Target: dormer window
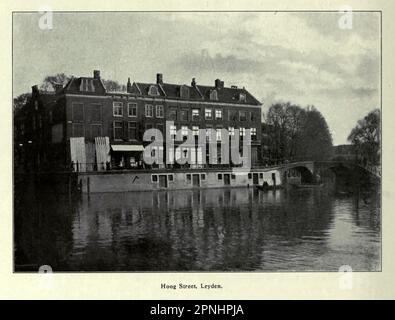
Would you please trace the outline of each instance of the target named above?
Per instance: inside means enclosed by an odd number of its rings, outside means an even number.
[[[210,100],[218,100],[217,90],[212,90],[210,93]]]
[[[95,90],[92,79],[87,79],[81,78],[80,91],[90,92],[94,92]]]
[[[180,98],[185,99],[189,99],[189,88],[185,86],[181,86],[180,89]]]
[[[244,93],[240,93],[239,96],[239,101],[242,102],[246,102],[246,94]]]
[[[148,94],[151,95],[159,95],[159,92],[157,87],[153,85],[152,84],[149,88],[149,90]]]

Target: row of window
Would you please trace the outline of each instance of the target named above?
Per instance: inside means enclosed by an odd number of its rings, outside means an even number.
[[[158,175],[154,174],[152,175],[151,176],[151,181],[154,182],[158,182]],[[200,175],[200,179],[201,181],[205,181],[206,179],[206,174],[204,173],[202,173],[198,175]],[[224,174],[222,173],[218,173],[217,175],[217,179],[219,180],[223,180]],[[186,174],[185,176],[187,181],[191,181],[192,179],[192,174]],[[172,182],[174,179],[173,174],[169,174],[168,177],[168,181]],[[236,179],[236,175],[232,173],[231,172],[230,176],[232,180],[235,180]],[[252,174],[250,173],[248,173],[248,179],[251,180],[252,178]],[[259,179],[263,179],[263,173],[259,173]],[[272,177],[273,179],[273,174]]]
[[[189,99],[190,95],[189,88],[185,86],[181,86],[180,88],[179,95],[182,99]],[[157,86],[153,85],[151,85],[148,90],[148,94],[154,96],[155,96],[159,95],[159,91]],[[217,90],[213,89],[210,92],[209,96],[210,100],[218,100],[218,94]],[[246,94],[244,93],[238,93],[238,98],[240,102],[246,102]]]
[[[86,115],[87,119],[85,119],[89,122],[101,122],[102,120],[102,105],[99,103],[92,103],[90,104],[85,106],[86,110]],[[73,103],[72,106],[72,118],[73,122],[83,122],[85,118],[84,115],[85,114],[84,109],[84,104],[82,103]]]
[[[126,139],[131,140],[138,140],[138,127],[137,122],[131,121],[127,122],[117,121],[113,121],[113,136],[114,140],[122,140]],[[85,132],[85,128],[84,124],[78,123],[73,123],[73,136],[92,136],[90,137],[102,136],[102,124],[92,124],[88,126],[87,132]],[[206,127],[206,136],[208,140],[211,140],[211,130],[216,130],[216,140],[221,142],[222,138],[222,132],[220,127],[214,128]],[[188,136],[188,126],[181,126],[181,132],[182,136]],[[175,136],[178,128],[174,125],[170,125],[170,135]],[[192,134],[198,137],[200,128],[197,126],[192,126]],[[257,132],[255,128],[251,128],[251,136],[253,140],[256,139]],[[161,123],[156,124],[156,128],[163,133],[164,131],[164,125]],[[235,132],[235,127],[229,127],[228,132],[230,136],[234,136]],[[145,130],[148,130],[154,128],[154,124],[145,124]],[[240,136],[245,136],[246,128],[239,128],[240,132]]]
[[[236,111],[238,110],[228,110],[228,120],[231,121],[233,120],[238,121],[246,121],[250,120],[251,121],[255,120],[254,113],[249,111],[242,110]],[[204,108],[204,120],[223,120],[224,118],[222,109]],[[201,110],[202,109],[192,108],[191,116],[192,114],[192,120],[196,121],[201,120],[202,117]],[[189,121],[189,109],[181,109],[179,113],[179,121]],[[177,116],[178,110],[175,108],[169,107],[169,120],[177,120]]]
[[[221,127],[217,127],[216,129],[206,126],[206,135],[210,140],[211,136],[211,130],[216,130],[216,136],[219,141],[222,139],[222,134]],[[199,126],[192,126],[192,133],[195,137],[199,135],[199,130],[200,130]],[[188,136],[188,126],[181,126],[181,132],[182,136]],[[169,134],[175,136],[177,131],[177,127],[175,125],[171,125]],[[230,136],[234,136],[235,134],[235,127],[228,127],[228,132]],[[252,138],[256,138],[257,132],[256,128],[251,128],[250,130]],[[239,132],[240,136],[245,136],[246,132],[246,128],[241,127],[243,128],[239,128]]]
[[[145,104],[145,117],[154,117],[154,111],[156,118],[164,118],[164,109],[163,105],[158,105],[154,106],[150,104]],[[242,110],[240,111],[229,111],[228,120],[237,120],[241,121],[254,120],[254,116],[253,113],[246,111]],[[204,108],[204,119],[208,120],[212,120],[214,119],[219,120],[223,120],[223,109]],[[124,109],[122,102],[113,102],[113,115],[116,117],[122,117]],[[137,117],[137,103],[127,103],[127,113],[128,117]],[[189,109],[181,109],[179,113],[179,120],[184,121],[189,121]],[[201,120],[201,109],[193,108],[191,113],[192,117],[192,120]],[[178,109],[171,107],[169,109],[169,120],[177,120]]]
[[[164,116],[164,109],[163,105],[157,105],[156,104],[155,109],[153,105],[146,104],[148,105],[145,105],[145,117],[154,117],[154,110],[155,110],[155,114],[156,118],[163,118]],[[113,105],[113,116],[118,117],[122,117],[123,115],[123,103],[121,102],[114,102]],[[127,106],[128,117],[137,117],[137,103],[128,103]]]
[[[87,106],[87,112],[88,122],[102,122],[102,105],[98,103],[92,103]],[[241,121],[254,120],[254,113],[243,110],[237,111],[233,110],[229,110],[228,115],[228,120],[237,120]],[[158,105],[154,106],[148,103],[145,107],[145,117],[151,118],[155,116],[157,118],[164,118],[164,109],[163,105]],[[75,122],[80,122],[84,121],[84,103],[72,103],[72,120]],[[189,109],[181,109],[178,116],[178,109],[170,107],[169,110],[169,120],[177,120],[177,117],[181,121],[189,121]],[[223,109],[204,108],[204,119],[209,120],[223,120]],[[124,111],[123,102],[113,102],[113,117],[123,117]],[[138,112],[137,103],[127,103],[127,117],[138,117]],[[192,120],[201,120],[201,109],[193,108],[191,113],[192,117]]]

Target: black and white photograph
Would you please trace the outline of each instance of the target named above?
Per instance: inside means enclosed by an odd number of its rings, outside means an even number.
[[[381,164],[382,30],[381,11],[360,11],[344,6],[338,10],[326,11],[53,11],[49,8],[38,11],[13,11],[12,16],[12,61],[13,273],[134,272],[230,272],[249,273],[340,272],[382,272]]]

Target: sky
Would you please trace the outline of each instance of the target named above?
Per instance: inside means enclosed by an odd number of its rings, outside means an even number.
[[[41,29],[42,13],[13,13],[13,84],[14,96],[31,91],[31,85],[41,84],[45,76],[60,73],[76,76],[92,76],[94,68],[100,70],[102,78],[115,80],[125,85],[129,76],[132,81],[155,82],[156,73],[162,73],[164,82],[180,84],[190,84],[192,77],[196,78],[197,84],[213,85],[216,78],[223,80],[226,86],[236,85],[245,88],[263,103],[262,112],[263,121],[268,108],[275,102],[289,102],[305,107],[313,104],[324,116],[330,129],[335,145],[347,143],[347,137],[357,121],[365,116],[369,111],[380,107],[380,13],[362,12],[353,12],[351,29],[339,28],[339,20],[345,16],[338,12],[262,12],[148,13],[54,13],[52,19],[52,29]]]

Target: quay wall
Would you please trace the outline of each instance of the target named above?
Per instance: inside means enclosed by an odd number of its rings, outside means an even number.
[[[140,172],[136,171],[116,172],[100,172],[78,173],[78,182],[82,193],[122,192],[137,191],[172,190],[199,188],[243,187],[257,185],[261,185],[266,181],[269,186],[278,186],[282,184],[280,171],[276,169],[252,169],[251,171],[247,171],[218,170],[206,171],[202,170],[168,171],[151,171]]]

